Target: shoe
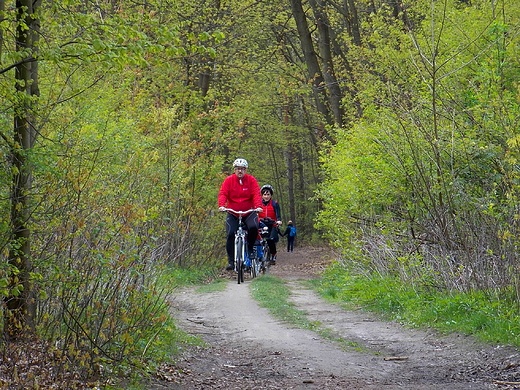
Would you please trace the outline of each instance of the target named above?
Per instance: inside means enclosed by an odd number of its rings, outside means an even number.
[[[228,264],[228,266],[226,268],[227,271],[232,271],[234,269],[234,265],[232,264]]]

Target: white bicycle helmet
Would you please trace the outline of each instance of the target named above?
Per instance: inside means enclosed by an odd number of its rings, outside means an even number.
[[[269,191],[272,196],[274,192],[274,188],[271,185],[267,184],[265,185],[263,185],[261,189],[261,191],[262,195],[265,191]]]
[[[233,167],[243,167],[248,168],[248,164],[246,160],[242,158],[237,158],[233,163]]]

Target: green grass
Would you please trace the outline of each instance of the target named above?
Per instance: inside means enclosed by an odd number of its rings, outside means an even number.
[[[351,348],[360,349],[357,343],[336,337],[332,331],[322,326],[320,322],[309,321],[305,312],[297,309],[295,305],[289,301],[291,292],[283,280],[269,275],[267,275],[254,279],[251,286],[252,297],[259,302],[260,306],[267,308],[274,317],[280,320],[299,328],[314,331],[322,337],[339,343],[345,348]]]
[[[191,268],[172,267],[164,269],[159,282],[166,288],[172,290],[179,287],[209,284],[219,279],[218,276],[218,269],[214,268]]]
[[[467,293],[446,291],[416,284],[405,284],[397,278],[351,274],[347,269],[336,267],[328,270],[320,280],[313,283],[315,289],[323,296],[333,301],[342,303],[348,309],[359,308],[379,313],[388,319],[395,320],[412,327],[430,327],[446,333],[456,332],[474,336],[482,341],[505,345],[520,346],[520,310],[514,291],[472,291]]]

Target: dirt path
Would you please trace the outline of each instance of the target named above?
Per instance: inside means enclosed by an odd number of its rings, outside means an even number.
[[[239,285],[231,278],[225,291],[202,294],[188,289],[171,296],[172,314],[178,319],[178,325],[187,331],[204,339],[210,346],[193,348],[183,353],[183,358],[173,367],[167,381],[157,383],[153,388],[176,389],[401,389],[428,390],[509,389],[520,388],[520,356],[517,350],[482,345],[467,337],[457,336],[441,337],[430,331],[407,329],[395,323],[381,322],[371,314],[347,311],[325,301],[303,286],[301,280],[315,276],[326,264],[318,250],[298,250],[292,253],[280,253],[278,262],[271,273],[285,279],[293,292],[291,299],[297,308],[307,313],[309,320],[316,321],[333,332],[336,338],[357,343],[361,348],[346,348],[338,343],[324,339],[314,332],[294,328],[271,317],[267,310],[259,307],[249,294],[249,282]]]

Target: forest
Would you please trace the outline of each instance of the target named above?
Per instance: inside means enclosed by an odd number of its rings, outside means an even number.
[[[284,221],[295,220],[301,245],[331,245],[341,253],[334,272],[390,279],[419,290],[452,294],[473,292],[506,302],[511,313],[519,315],[520,158],[520,9],[514,0],[178,0],[154,1],[0,0],[0,244],[1,344],[29,336],[50,342],[80,368],[78,376],[88,377],[101,365],[128,362],[137,365],[159,342],[156,335],[168,328],[165,273],[181,269],[220,269],[225,263],[223,215],[217,212],[217,192],[237,156],[246,159],[259,184],[273,184]]]

